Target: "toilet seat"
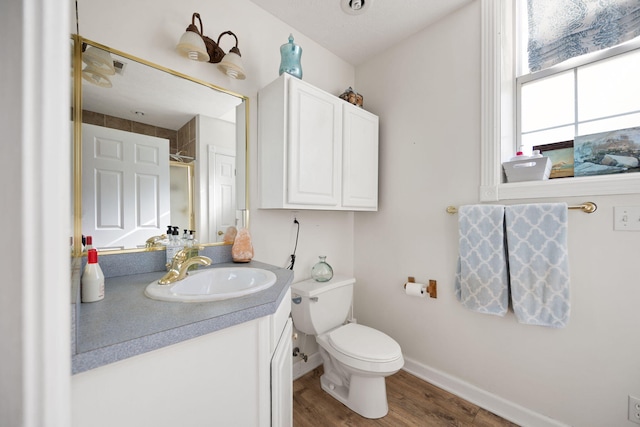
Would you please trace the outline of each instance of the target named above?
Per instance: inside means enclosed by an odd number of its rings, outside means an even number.
[[[394,361],[402,357],[401,348],[397,342],[387,335],[375,329],[363,325],[350,323],[333,330],[328,333],[328,343],[337,351],[349,357],[362,361],[374,363],[384,363]]]

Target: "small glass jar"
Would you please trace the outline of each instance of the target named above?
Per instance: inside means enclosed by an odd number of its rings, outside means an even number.
[[[333,276],[333,270],[331,266],[326,262],[326,256],[319,256],[319,262],[314,265],[311,270],[311,277],[315,280],[319,282],[325,282],[330,280]]]

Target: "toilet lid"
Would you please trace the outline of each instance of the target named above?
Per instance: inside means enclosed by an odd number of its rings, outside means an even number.
[[[329,342],[335,349],[348,356],[367,361],[376,362],[385,362],[394,360],[401,356],[401,348],[397,342],[387,335],[375,329],[362,325],[353,323],[349,323],[330,332],[329,337]]]

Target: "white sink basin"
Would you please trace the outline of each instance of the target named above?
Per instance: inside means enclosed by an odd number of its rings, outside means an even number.
[[[148,285],[145,290],[145,295],[153,299],[167,301],[200,302],[216,301],[240,297],[264,290],[272,286],[276,281],[276,275],[271,271],[258,268],[244,267],[222,267],[199,270],[192,272],[183,280],[167,285],[160,285],[155,281]]]

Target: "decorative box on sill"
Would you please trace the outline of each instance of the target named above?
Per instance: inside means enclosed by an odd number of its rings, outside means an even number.
[[[528,181],[545,180],[549,179],[552,166],[550,158],[542,156],[544,157],[537,157],[505,162],[502,164],[507,178],[507,182],[515,182]]]

